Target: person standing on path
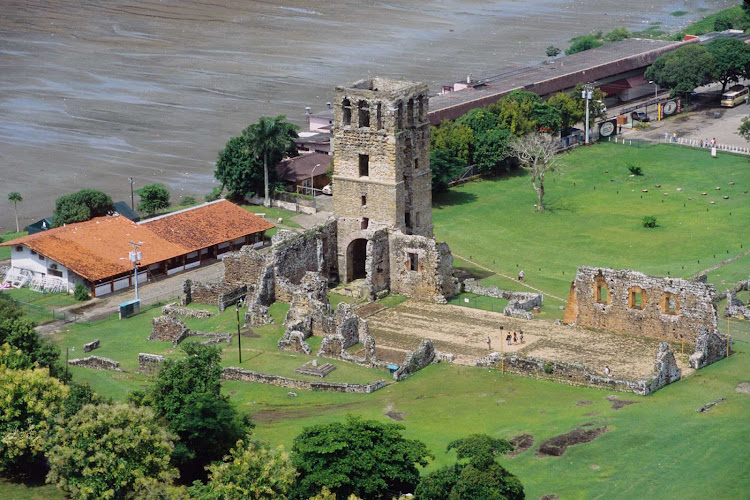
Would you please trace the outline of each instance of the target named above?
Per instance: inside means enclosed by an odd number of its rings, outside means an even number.
[[[517,344],[518,342],[518,338],[516,332],[514,332],[513,335],[513,344]]]
[[[487,341],[486,341],[488,346],[488,350],[490,351],[492,350],[491,345],[491,339],[488,335]]]
[[[519,336],[521,345],[522,344],[524,344],[524,337],[522,329],[520,332],[519,330]]]

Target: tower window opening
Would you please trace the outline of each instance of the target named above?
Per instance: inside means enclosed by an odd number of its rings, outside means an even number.
[[[359,177],[369,176],[369,155],[363,154],[359,154]]]

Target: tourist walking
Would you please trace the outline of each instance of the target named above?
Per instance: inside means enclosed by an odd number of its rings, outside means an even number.
[[[521,270],[518,275],[518,280],[520,281],[524,281],[524,279],[525,275],[523,270]]]
[[[507,345],[510,346],[511,344],[512,339],[511,334],[512,333],[508,332],[506,338]]]
[[[516,332],[514,332],[513,335],[513,343],[516,344],[518,343],[518,338]]]
[[[489,351],[493,350],[491,348],[491,339],[488,335],[487,341],[488,349]]]
[[[605,365],[604,373],[606,376],[610,376],[611,375],[611,371],[608,365]]]
[[[519,330],[519,335],[520,343],[523,344],[524,342],[524,337],[522,329],[520,332]]]

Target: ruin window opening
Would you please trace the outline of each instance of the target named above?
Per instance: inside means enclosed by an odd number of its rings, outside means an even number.
[[[363,206],[363,207],[367,205],[367,199],[366,195],[362,195],[361,198],[361,206]]]
[[[370,218],[364,217],[361,222],[361,229],[364,230],[368,229],[369,223],[369,219]]]
[[[419,163],[418,159],[415,159],[414,161],[414,165],[413,167],[414,171],[417,171],[419,167]]]
[[[370,116],[369,105],[367,101],[361,100],[358,104],[358,119],[360,128],[366,128],[370,127]]]
[[[342,103],[342,126],[351,126],[351,104],[349,100],[345,98]]]
[[[369,155],[363,154],[359,154],[359,177],[369,176]]]
[[[414,113],[414,99],[409,99],[407,103],[407,126],[411,126],[413,125]]]
[[[606,282],[601,274],[595,278],[594,295],[594,302],[602,304],[610,304],[610,293]]]
[[[628,307],[632,309],[643,310],[646,304],[646,294],[644,290],[639,287],[631,287],[628,292]]]
[[[675,315],[679,313],[679,306],[678,301],[676,296],[668,292],[663,295],[662,300],[662,313],[664,314]]]
[[[419,263],[418,254],[411,252],[407,252],[407,269],[410,271],[419,272]]]
[[[347,248],[347,277],[346,282],[348,282],[359,279],[366,278],[367,239],[360,238],[352,241]]]
[[[404,223],[407,229],[411,229],[411,216],[410,212],[406,211],[404,215]]]
[[[377,103],[376,108],[376,126],[377,130],[382,130],[383,128],[382,111],[382,103]]]

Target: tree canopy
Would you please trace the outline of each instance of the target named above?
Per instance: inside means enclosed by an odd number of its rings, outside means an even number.
[[[200,500],[240,500],[250,498],[257,500],[286,500],[295,479],[295,470],[287,453],[283,451],[283,447],[273,449],[261,444],[239,440],[223,462],[215,462],[208,466],[209,480],[206,485],[197,480],[189,490],[192,496]]]
[[[151,215],[170,206],[170,193],[166,187],[163,184],[156,183],[152,184],[149,184],[141,188],[136,191],[141,198],[136,210],[144,212],[149,215]]]
[[[459,176],[465,168],[466,164],[456,157],[451,155],[449,150],[430,150],[430,164],[432,172],[432,191],[437,192],[446,191],[449,187],[451,181]]]
[[[690,44],[661,55],[646,71],[643,78],[654,81],[661,87],[671,89],[671,95],[686,95],[698,87],[710,83],[715,80],[715,74],[716,70],[714,58],[708,48],[699,44]]]
[[[589,35],[580,36],[572,40],[571,46],[565,51],[566,55],[571,55],[580,52],[592,49],[603,45],[603,41],[602,43],[597,36],[589,34]]]
[[[416,491],[416,496],[421,500],[458,500],[479,498],[489,500],[508,500],[525,498],[523,487],[519,479],[496,462],[495,457],[514,449],[507,441],[480,434],[476,434],[450,443],[446,449],[456,451],[458,460],[454,465],[445,467],[423,477]]]
[[[169,430],[180,438],[174,449],[174,461],[179,466],[183,479],[190,480],[205,477],[204,466],[228,453],[235,443],[246,436],[251,427],[249,418],[240,416],[230,403],[228,397],[220,394],[222,369],[220,365],[221,353],[219,347],[193,342],[182,343],[186,357],[178,360],[166,360],[160,370],[151,395],[155,412],[166,420]]]
[[[114,209],[112,200],[110,196],[100,191],[92,189],[84,189],[75,193],[64,195],[56,199],[56,206],[53,216],[52,226],[57,227],[67,224],[86,221],[92,218],[106,215]]]
[[[8,194],[8,201],[14,204],[14,208],[16,227],[16,232],[19,232],[20,230],[18,219],[17,203],[23,202],[23,198],[20,192],[12,192]]]
[[[219,153],[214,174],[215,178],[223,184],[217,189],[216,198],[212,198],[217,199],[224,187],[228,190],[230,198],[241,198],[246,195],[263,193],[264,186],[263,162],[251,154],[246,138],[242,135],[230,139]],[[275,168],[269,172],[269,182],[273,183],[278,178]],[[213,201],[207,196],[205,201]]]
[[[556,160],[555,156],[559,142],[557,138],[545,133],[535,132],[522,137],[516,138],[510,143],[510,149],[524,167],[528,170],[531,183],[537,194],[538,199],[537,210],[544,211],[543,199],[545,192],[544,182],[546,173],[554,171],[556,167]]]
[[[49,371],[45,368],[15,370],[8,367],[6,360],[13,357],[8,355],[8,351],[15,350],[6,343],[0,346],[0,401],[4,402],[0,406],[0,467],[4,470],[24,470],[28,472],[35,470],[43,470],[44,453],[47,447],[54,424],[54,420],[61,408],[69,390],[58,380],[49,376]]]
[[[722,91],[723,93],[729,83],[736,82],[743,78],[750,78],[750,47],[739,39],[733,38],[715,38],[708,43],[706,47],[713,57],[715,66],[714,80],[722,83]]]
[[[169,483],[178,475],[169,463],[173,448],[171,436],[157,421],[152,410],[144,407],[138,408],[128,404],[104,405],[86,405],[69,420],[64,427],[59,427],[55,435],[55,444],[48,453],[50,469],[46,482],[53,483],[65,493],[76,498],[120,498],[133,493],[153,481]]]
[[[584,122],[586,111],[586,100],[580,97],[583,89],[583,84],[577,84],[572,94],[561,92],[554,95],[547,101],[548,105],[557,110],[560,118],[560,127],[563,135],[569,134],[572,127],[578,123]],[[593,97],[589,103],[589,107],[590,123],[606,114],[604,110],[605,109],[604,100],[606,94],[598,88],[594,88]]]
[[[403,427],[397,424],[383,424],[376,421],[350,416],[343,422],[322,424],[304,428],[302,433],[295,438],[292,450],[292,462],[299,473],[293,498],[306,499],[319,493],[324,486],[341,498],[345,498],[351,494],[370,499],[390,499],[400,493],[412,492],[419,481],[419,472],[417,465],[425,466],[430,455],[423,442],[404,438],[401,433]]]
[[[247,127],[243,132],[248,150],[254,157],[262,160],[264,173],[264,189],[265,205],[270,207],[269,194],[269,165],[273,168],[285,155],[296,156],[297,150],[295,140],[298,136],[297,131],[299,127],[285,121],[286,116],[280,115],[274,118],[262,117],[255,123]]]

